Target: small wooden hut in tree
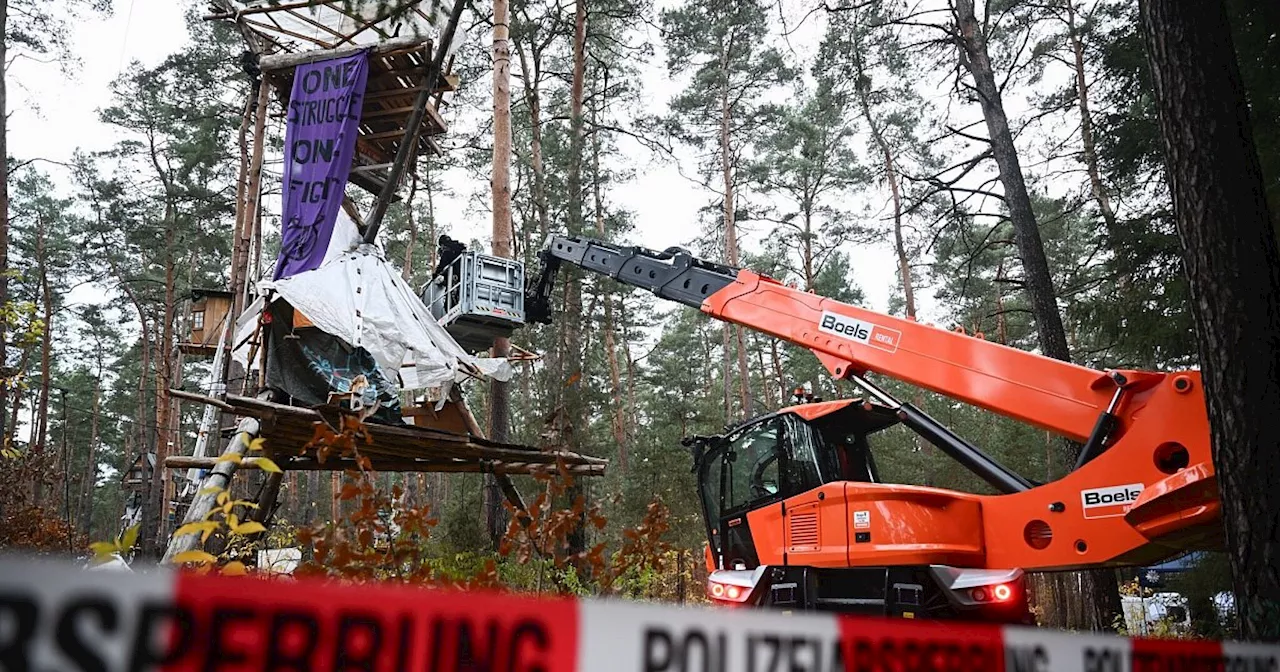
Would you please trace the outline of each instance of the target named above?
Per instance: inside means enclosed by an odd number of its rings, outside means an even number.
[[[188,314],[188,330],[185,338],[178,346],[184,354],[203,357],[214,356],[221,336],[232,314],[232,293],[226,290],[196,289],[191,292]]]

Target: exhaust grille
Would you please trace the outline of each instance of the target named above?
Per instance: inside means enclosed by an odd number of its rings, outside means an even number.
[[[789,513],[789,552],[817,551],[819,546],[819,522],[817,513],[814,511]]]

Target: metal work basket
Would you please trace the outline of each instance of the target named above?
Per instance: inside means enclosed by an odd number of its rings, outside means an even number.
[[[468,249],[429,282],[423,291],[423,300],[432,314],[463,348],[475,353],[490,348],[495,337],[507,337],[524,323],[524,268],[521,262],[483,254]]]

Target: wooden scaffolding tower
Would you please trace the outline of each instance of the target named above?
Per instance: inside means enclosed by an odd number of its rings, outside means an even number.
[[[286,110],[297,66],[369,50],[369,72],[350,183],[374,195],[373,206],[363,218],[349,198],[343,206],[361,228],[364,241],[373,242],[388,205],[399,198],[396,193],[405,172],[420,155],[441,152],[433,139],[448,129],[439,109],[458,81],[451,71],[457,24],[466,0],[445,3],[438,0],[365,1],[339,0],[213,0],[207,20],[233,22],[247,44],[244,68],[257,82],[250,92],[241,129],[241,164],[231,268],[231,315],[240,315],[249,303],[250,275],[261,270],[261,202],[266,121],[273,101]],[[438,411],[430,404],[408,410],[414,425],[395,426],[351,421],[353,412],[337,403],[307,409],[273,402],[268,391],[251,397],[247,375],[245,389],[204,396],[172,389],[170,397],[203,404],[241,419],[219,459],[205,454],[199,441],[195,455],[167,457],[165,468],[208,470],[185,511],[182,523],[202,521],[214,506],[215,490],[228,488],[238,466],[252,468],[255,462],[241,459],[253,439],[265,438],[266,456],[284,470],[344,470],[362,467],[373,471],[475,473],[493,473],[508,500],[520,510],[525,507],[509,476],[562,470],[579,475],[603,474],[606,461],[565,451],[537,449],[487,440],[455,387]],[[348,431],[356,426],[362,460],[340,455],[325,456],[316,438]],[[235,319],[227,319],[213,367],[225,387],[235,340]],[[259,492],[256,513],[262,523],[270,515],[284,475],[270,472]],[[199,534],[171,537],[164,561],[201,544]],[[250,362],[261,355],[266,336],[259,333],[249,342]],[[206,444],[212,428],[202,427],[200,437]],[[265,388],[259,371],[258,388]]]

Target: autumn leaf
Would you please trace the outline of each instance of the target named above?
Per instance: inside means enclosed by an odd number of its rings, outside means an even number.
[[[140,528],[140,524],[135,524],[124,531],[121,536],[117,544],[118,549],[122,552],[126,552],[132,549],[138,537]]]
[[[108,557],[116,552],[118,548],[115,542],[108,541],[92,542],[89,547],[97,558],[104,558]]]
[[[175,555],[172,560],[176,564],[184,564],[193,563],[202,565],[215,563],[217,558],[211,554],[200,550],[190,550]]]
[[[214,521],[198,521],[189,523],[183,525],[173,532],[173,536],[182,536],[194,534],[202,534],[202,540],[207,538],[211,532],[216,530],[220,525]]]
[[[256,438],[251,441],[248,446],[248,450],[252,452],[259,452],[264,450],[266,443],[266,438]]]
[[[232,533],[240,535],[247,535],[267,531],[264,525],[255,521],[248,521],[235,526],[231,527]]]
[[[237,453],[228,453],[220,456],[216,459],[215,463],[230,462],[240,465],[242,461],[242,456]]]
[[[232,561],[221,567],[219,573],[226,576],[244,576],[249,572],[247,568],[241,561]]]
[[[252,464],[264,471],[272,473],[282,473],[282,469],[272,460],[266,457],[259,457],[255,458],[249,458],[252,460]]]

